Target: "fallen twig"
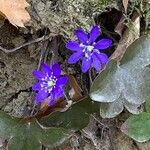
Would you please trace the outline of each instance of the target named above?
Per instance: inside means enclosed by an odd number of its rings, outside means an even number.
[[[50,35],[46,36],[43,36],[34,40],[21,45],[18,47],[11,49],[6,49],[0,46],[0,50],[1,50],[6,53],[11,53],[16,51],[22,48],[35,43],[47,40],[50,38]]]

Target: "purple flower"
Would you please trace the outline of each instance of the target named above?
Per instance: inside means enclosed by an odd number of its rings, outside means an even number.
[[[32,88],[33,90],[38,91],[38,92],[35,99],[37,103],[44,101],[47,97],[50,97],[50,101],[49,104],[50,106],[54,104],[55,100],[56,100],[63,96],[64,94],[63,86],[67,84],[68,80],[67,76],[61,76],[61,69],[59,64],[55,64],[51,67],[46,64],[42,64],[42,70],[40,71],[35,70],[34,69],[33,74],[38,80],[38,82],[33,85]]]
[[[82,72],[86,72],[91,68],[89,67],[94,67],[99,72],[108,61],[108,56],[100,51],[106,49],[112,45],[112,40],[110,39],[103,38],[100,40],[96,42],[96,40],[100,34],[101,31],[99,26],[96,25],[92,27],[89,33],[86,33],[83,29],[79,29],[75,30],[75,35],[77,36],[78,40],[79,41],[70,41],[66,44],[66,48],[74,52],[70,57],[68,60],[69,65],[70,64],[74,64],[81,59],[82,61]]]

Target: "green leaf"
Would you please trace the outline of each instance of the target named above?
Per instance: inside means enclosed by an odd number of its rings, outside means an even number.
[[[24,123],[18,118],[14,118],[8,115],[3,112],[0,112],[0,136],[9,140],[8,142],[8,146],[9,150],[40,150],[42,145],[46,145],[50,147],[54,147],[63,142],[69,135],[67,130],[60,128],[53,128],[55,127],[48,128],[44,127],[37,122],[37,120],[33,120],[33,121],[28,123]]]
[[[150,97],[148,97],[146,101],[146,112],[150,113]]]
[[[150,113],[142,112],[144,113],[141,113],[137,115],[133,115],[129,118],[126,121],[122,126],[121,129],[121,131],[128,135],[130,137],[139,142],[144,142],[149,140],[150,138]]]
[[[54,125],[54,126],[58,125],[59,127],[63,127],[69,129],[73,129],[77,130],[86,127],[89,122],[89,115],[91,114],[99,111],[99,103],[94,102],[88,97],[89,98],[85,98],[79,102],[78,102],[70,107],[67,111],[63,112],[55,112],[52,114],[41,119],[40,122],[46,126],[50,126]]]
[[[113,103],[101,103],[100,108],[100,113],[102,118],[112,118],[114,117],[119,113],[117,112],[121,113],[123,109],[123,106],[121,101],[116,101]]]
[[[94,81],[92,86],[90,90],[90,96],[92,100],[100,102],[106,102],[105,107],[101,107],[101,112],[106,112],[104,113],[106,114],[103,113],[103,117],[113,117],[120,113],[123,106],[124,106],[132,113],[139,113],[139,111],[138,107],[143,103],[144,103],[147,97],[150,96],[150,66],[149,68],[150,60],[150,38],[145,36],[140,38],[133,43],[128,47],[126,52],[123,58],[119,64],[112,60],[108,65],[105,70],[102,71]],[[107,112],[104,108],[106,109],[107,107]]]

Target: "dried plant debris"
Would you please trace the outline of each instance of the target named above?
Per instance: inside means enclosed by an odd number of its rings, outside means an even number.
[[[51,1],[33,0],[29,0],[29,2],[31,6],[29,11],[32,16],[32,26],[37,30],[41,28],[42,27],[47,27],[53,32],[57,34],[62,35],[67,38],[71,38],[73,36],[73,32],[72,31],[78,26],[82,27],[86,29],[89,29],[90,25],[94,22],[94,16],[98,13],[102,12],[107,6],[111,7],[117,7],[116,1],[110,0],[101,0],[103,1],[95,0],[60,0],[56,1],[52,0]]]
[[[127,12],[127,9],[129,0],[122,0],[122,1],[124,8],[125,12]]]
[[[26,10],[25,8],[28,6],[29,6],[27,2],[26,1],[26,0],[0,0],[0,14],[6,16],[6,17],[10,22],[12,24],[15,26],[24,27],[24,24],[28,22],[29,20],[30,22],[30,16]]]
[[[135,12],[134,12],[132,17],[129,23],[128,24],[128,29],[127,27],[123,34],[119,42],[115,51],[111,56],[111,59],[115,59],[119,61],[123,56],[125,52],[126,51],[128,46],[134,42],[135,40],[139,38],[140,32],[140,18],[139,13]],[[124,27],[123,28],[124,24],[124,16],[120,21],[116,27],[115,31],[121,34],[122,31]]]

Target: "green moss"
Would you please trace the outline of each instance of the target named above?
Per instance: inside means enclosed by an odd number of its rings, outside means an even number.
[[[139,13],[141,18],[142,18],[142,22],[141,29],[140,29],[142,33],[140,34],[150,34],[150,28],[149,24],[150,20],[150,4],[149,0],[140,1],[138,0],[132,0],[132,3],[130,3],[128,12],[129,12],[128,16],[130,16],[135,10]]]

